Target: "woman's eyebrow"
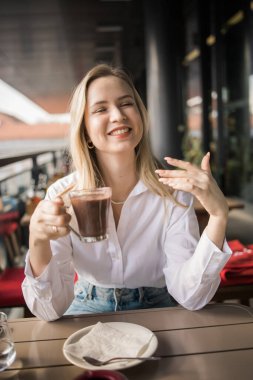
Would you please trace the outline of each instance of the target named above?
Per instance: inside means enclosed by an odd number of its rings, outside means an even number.
[[[132,98],[134,97],[129,94],[125,95],[124,95],[118,98],[118,100],[123,100],[121,99],[129,98],[134,99]]]
[[[91,105],[91,107],[95,107],[94,106],[106,103],[108,102],[105,100],[101,100],[99,101],[98,101]]]
[[[100,100],[91,105],[91,108],[95,106],[107,103],[109,102],[106,100]],[[134,97],[129,94],[121,96],[120,97],[116,99],[118,100],[122,100],[128,98],[134,99],[132,98]]]

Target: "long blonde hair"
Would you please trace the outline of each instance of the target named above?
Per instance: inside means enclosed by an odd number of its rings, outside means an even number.
[[[103,180],[100,175],[96,157],[95,149],[89,149],[87,143],[87,134],[85,130],[84,115],[87,93],[89,86],[95,79],[108,76],[114,76],[123,80],[129,85],[133,92],[135,101],[143,123],[143,135],[140,142],[136,148],[136,167],[139,177],[150,191],[162,197],[169,197],[173,199],[170,189],[159,182],[155,170],[161,166],[152,153],[150,144],[149,133],[149,123],[147,111],[130,77],[126,72],[119,68],[112,67],[106,64],[99,64],[90,70],[82,80],[74,92],[72,97],[70,111],[71,117],[70,140],[70,153],[72,157],[72,167],[77,171],[78,175],[79,186],[85,188],[92,188],[103,185]]]

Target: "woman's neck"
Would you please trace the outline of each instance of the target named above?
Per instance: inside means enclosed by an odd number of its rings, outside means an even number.
[[[132,190],[138,181],[138,176],[136,170],[136,160],[134,154],[132,157],[128,154],[124,158],[116,155],[111,155],[108,159],[98,160],[101,173],[106,186],[110,186],[112,189],[112,199],[115,201],[124,201]]]

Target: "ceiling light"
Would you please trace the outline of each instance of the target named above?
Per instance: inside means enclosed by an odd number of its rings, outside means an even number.
[[[187,54],[184,59],[183,64],[186,65],[190,62],[194,60],[200,56],[200,50],[196,48],[194,49]]]
[[[210,46],[214,45],[216,41],[216,37],[213,35],[209,35],[206,39],[206,43],[209,47]]]
[[[239,12],[235,13],[232,17],[228,19],[226,23],[228,26],[232,26],[237,24],[243,20],[244,16],[244,12],[242,11],[237,11]]]

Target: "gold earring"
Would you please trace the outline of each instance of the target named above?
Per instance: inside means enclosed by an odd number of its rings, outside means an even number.
[[[87,141],[88,150],[89,148],[90,150],[94,148],[94,143],[93,145],[92,141]]]

